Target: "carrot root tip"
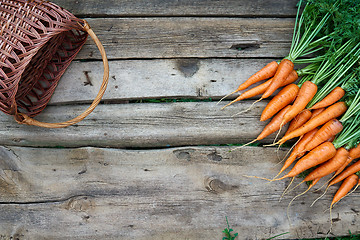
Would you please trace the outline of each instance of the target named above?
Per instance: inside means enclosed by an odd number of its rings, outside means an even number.
[[[329,187],[327,187],[323,194],[313,201],[313,203],[309,206],[311,207],[320,199],[325,195]]]
[[[257,139],[254,139],[254,140],[243,145],[235,148],[229,151],[230,152],[231,152],[238,149],[242,148],[251,144],[257,141]]]
[[[262,177],[255,176],[243,175],[245,177],[250,178],[254,178],[264,180],[271,182],[272,182],[272,179],[270,179]]]
[[[270,147],[275,146],[279,143],[271,143],[273,144],[264,145],[264,147]]]
[[[239,91],[236,91],[238,90],[234,91],[233,92],[226,95],[219,100],[216,105],[217,105],[226,98],[235,93]]]
[[[251,110],[256,103],[260,102],[263,98],[261,98],[252,103],[250,107],[244,110],[239,112],[240,113],[237,113],[231,117],[234,117],[243,113],[245,113]]]
[[[281,201],[284,196],[285,196],[288,191],[288,190],[292,184],[295,178],[294,176],[291,181],[284,191],[283,192],[279,200],[279,203]]]

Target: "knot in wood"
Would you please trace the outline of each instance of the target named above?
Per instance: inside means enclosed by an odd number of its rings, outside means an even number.
[[[68,210],[70,210],[80,212],[84,212],[91,209],[93,206],[93,202],[86,196],[82,196],[84,197],[75,197],[70,199],[67,203],[65,208]]]
[[[209,192],[218,193],[222,193],[226,191],[230,191],[231,190],[236,189],[239,187],[237,186],[229,185],[216,178],[212,177],[205,179],[205,187]]]

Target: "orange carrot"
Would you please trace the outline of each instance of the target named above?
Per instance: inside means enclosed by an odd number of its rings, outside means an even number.
[[[331,206],[332,207],[335,203],[339,201],[344,197],[345,197],[348,192],[358,183],[359,179],[359,178],[357,175],[353,174],[349,176],[343,181],[343,182],[336,193],[332,201]]]
[[[285,135],[298,128],[308,121],[311,118],[312,114],[310,110],[306,109],[301,112],[291,121],[287,130],[285,134]]]
[[[360,161],[357,161],[349,167],[344,170],[331,181],[330,180],[329,186],[333,185],[343,180],[349,176],[359,171],[360,171]]]
[[[276,115],[274,117],[265,127],[261,133],[259,135],[256,140],[260,140],[266,137],[272,133],[278,131],[280,128],[281,123],[284,115],[288,109],[292,106],[290,105],[289,105],[284,108]]]
[[[284,122],[290,121],[292,119],[305,108],[308,103],[309,103],[316,93],[317,91],[317,85],[309,81],[305,81],[302,85],[300,89],[297,97],[291,109],[289,109],[289,110],[284,117]]]
[[[274,76],[272,81],[270,85],[266,91],[262,96],[263,99],[268,97],[275,92],[276,89],[278,89],[288,76],[290,74],[294,67],[294,65],[291,61],[287,59],[283,59],[280,63]]]
[[[337,149],[335,156],[331,159],[320,166],[318,167],[305,177],[304,181],[309,181],[326,176],[330,174],[335,171],[345,163],[349,155],[349,153],[345,148],[341,147],[342,148]]]
[[[309,189],[313,187],[315,184],[316,186],[317,181],[318,183],[321,178],[317,178],[317,179],[312,180],[312,182],[309,186]]]
[[[336,153],[336,150],[333,144],[329,142],[325,142],[319,146],[314,149],[298,161],[289,173],[282,177],[274,180],[280,180],[289,177],[294,177],[300,173],[310,168],[320,164],[334,157]]]
[[[349,156],[345,162],[341,167],[337,169],[333,177],[332,176],[332,180],[334,178],[342,172],[353,160],[350,156]]]
[[[343,129],[343,124],[342,126],[341,122],[336,119],[332,119],[322,126],[319,130],[315,135],[311,141],[305,146],[305,151],[309,151],[311,150],[322,143],[326,141],[333,136],[334,136],[338,133]]]
[[[297,158],[302,157],[305,153],[306,152],[302,150],[304,149],[306,144],[310,141],[318,130],[317,128],[316,128],[302,136],[300,140],[295,146],[292,152],[289,157],[285,162],[278,175],[280,174],[292,164]]]
[[[278,64],[276,61],[273,61],[269,63],[264,67],[260,70],[254,74],[243,83],[239,85],[239,87],[233,92],[225,96],[224,98],[230,95],[243,90],[247,88],[253,84],[266,79],[270,78],[274,76],[277,70],[279,65]]]
[[[359,158],[360,156],[360,145],[359,143],[356,147],[349,150],[349,155],[346,162],[338,169],[337,170],[334,175],[333,178],[340,174],[353,160]]]
[[[345,90],[340,87],[337,87],[333,90],[323,99],[310,108],[311,109],[317,109],[329,106],[333,104],[342,98],[345,94]]]
[[[325,108],[322,108],[318,109],[312,110],[312,115],[310,119],[311,119],[317,116],[322,112],[326,109]]]
[[[299,128],[286,135],[281,139],[278,142],[278,144],[282,144],[288,140],[289,140],[293,138],[301,136],[315,128],[326,123],[327,122],[332,119],[340,116],[344,113],[346,112],[347,108],[346,104],[343,102],[337,102],[331,106],[326,109],[317,116],[310,120]]]
[[[290,84],[285,87],[274,97],[272,99],[267,105],[263,111],[261,115],[260,121],[265,121],[272,117],[274,115],[283,108],[294,101],[299,91],[299,87],[295,84]]]
[[[360,157],[360,144],[357,145],[357,146],[349,150],[349,157],[353,158],[351,159],[356,159]]]
[[[279,65],[276,61],[273,61],[269,63],[264,67],[253,75],[247,80],[243,83],[237,88],[236,92],[243,90],[247,88],[253,84],[266,79],[270,78],[274,76],[277,70]]]
[[[234,100],[222,108],[223,109],[228,106],[236,102],[256,96],[264,93],[269,86],[272,80],[273,79],[269,79],[269,80],[257,86],[246,91],[241,94]],[[294,82],[298,79],[298,75],[296,71],[294,69],[280,87],[285,86]]]

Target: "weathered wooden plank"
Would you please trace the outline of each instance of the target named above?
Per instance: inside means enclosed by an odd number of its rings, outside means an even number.
[[[45,129],[17,124],[12,117],[1,114],[0,119],[3,126],[0,130],[0,145],[39,146],[57,146],[76,147],[80,146],[121,147],[137,148],[196,145],[205,145],[239,143],[246,143],[254,139],[260,133],[267,122],[259,122],[261,112],[265,106],[266,102],[259,103],[248,113],[232,117],[237,113],[249,108],[252,102],[245,102],[241,104],[235,104],[221,112],[220,106],[213,102],[179,102],[181,103],[137,104],[111,104],[98,106],[92,114],[77,125],[63,129]],[[48,106],[37,119],[41,121],[60,122],[71,119],[86,109],[87,105],[77,106]],[[263,141],[268,143],[273,141],[275,133]]]
[[[306,189],[306,184],[286,195],[281,202],[277,201],[290,180],[275,182],[268,184],[261,180],[243,177],[244,174],[273,177],[279,169],[277,154],[275,148],[246,148],[230,152],[230,148],[210,147],[191,147],[157,150],[136,151],[92,148],[72,149],[10,148],[0,147],[0,163],[2,167],[0,174],[0,235],[6,239],[70,239],[168,239],[221,239],[222,235],[221,231],[226,227],[225,216],[229,218],[232,228],[240,234],[240,239],[265,239],[281,233],[290,232],[282,237],[287,239],[324,236],[329,228],[329,219],[326,211],[336,188],[332,188],[318,203],[315,207],[310,208],[311,203],[322,192],[312,192],[294,202],[289,210],[290,224],[287,218],[286,209],[289,202],[294,196]],[[334,221],[333,234],[338,236],[347,234],[349,230],[353,233],[359,233],[358,220],[359,209],[356,202],[360,194],[355,192],[339,203],[333,210]],[[280,158],[284,156],[285,151],[279,151]]]
[[[87,19],[94,31],[102,42],[110,59],[120,59],[139,58],[143,59],[164,58],[185,58],[189,57],[200,58],[220,57],[239,58],[262,57],[275,58],[273,57],[281,58],[286,56],[289,51],[293,28],[295,19],[291,18],[196,18],[186,17],[184,18],[107,18]],[[101,59],[100,55],[94,43],[89,39],[83,49],[79,54],[78,59]]]
[[[153,0],[124,0],[120,1],[116,0],[109,0],[102,2],[94,0],[81,1],[75,0],[53,0],[53,2],[67,9],[76,15],[96,17],[101,16],[181,16],[246,16],[250,17],[259,16],[272,16],[276,17],[281,16],[294,16],[296,13],[296,6],[297,0],[278,1],[275,5],[273,1],[265,0],[244,0],[240,1],[236,0],[219,1],[215,0],[187,0],[175,1]]]
[[[218,99],[234,90],[249,77],[273,59],[169,59],[161,60],[123,60],[110,62],[110,80],[107,90],[103,99],[107,101],[126,100],[133,100],[151,98],[187,98],[200,99],[209,98]],[[75,61],[71,65],[62,78],[51,100],[51,104],[85,102],[89,102],[93,100],[97,94],[101,84],[103,71],[101,62],[83,62]],[[235,94],[228,99],[238,96]]]

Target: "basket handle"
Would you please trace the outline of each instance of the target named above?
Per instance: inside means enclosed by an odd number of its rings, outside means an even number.
[[[104,67],[104,71],[103,80],[100,90],[92,103],[84,112],[75,118],[64,122],[56,123],[47,123],[38,121],[22,113],[17,113],[14,117],[16,121],[20,124],[24,124],[47,128],[63,128],[77,123],[81,121],[91,113],[100,102],[105,92],[108,83],[109,75],[109,66],[107,57],[103,46],[98,38],[92,30],[89,24],[85,20],[81,20],[83,21],[83,26],[79,23],[83,28],[84,32],[85,30],[93,40],[97,46],[101,54],[103,62]]]

